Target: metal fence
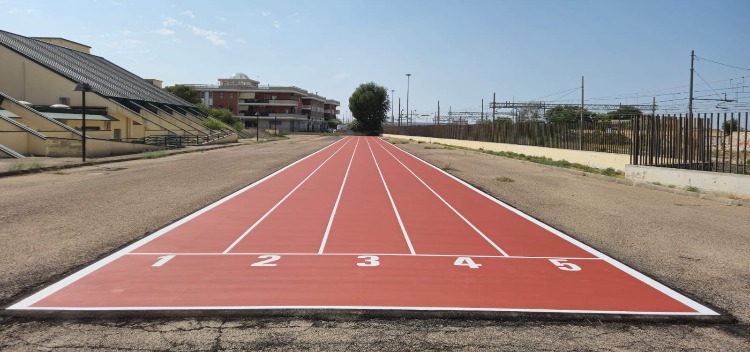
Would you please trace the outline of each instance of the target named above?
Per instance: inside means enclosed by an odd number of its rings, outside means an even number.
[[[750,142],[748,128],[748,113],[713,113],[711,114],[696,114],[692,119],[682,115],[642,116],[633,120],[634,141],[631,154],[631,163],[635,165],[644,165],[710,171],[729,173],[750,174]]]
[[[682,115],[642,116],[628,120],[606,122],[574,123],[548,123],[542,122],[432,125],[384,126],[384,133],[412,136],[469,140],[623,154],[631,154],[631,164],[731,173],[750,174],[750,137],[748,112],[740,113],[725,113],[697,114],[690,118]]]
[[[631,122],[627,121],[617,122],[593,122],[580,124],[576,123],[547,123],[541,122],[469,124],[393,126],[384,126],[384,133],[439,138],[458,139],[524,145],[566,149],[571,149],[613,153],[628,154],[631,149]]]

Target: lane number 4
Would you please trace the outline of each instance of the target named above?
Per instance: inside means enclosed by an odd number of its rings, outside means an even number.
[[[472,269],[476,269],[482,266],[482,264],[479,264],[475,263],[471,257],[459,257],[455,260],[454,265],[457,266],[466,266]]]
[[[552,263],[556,266],[561,270],[568,271],[581,271],[581,269],[578,265],[571,263],[567,262],[567,260],[563,259],[549,259],[551,263]]]

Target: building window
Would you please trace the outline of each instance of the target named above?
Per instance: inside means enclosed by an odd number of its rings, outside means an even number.
[[[222,99],[224,98],[224,93],[222,92],[219,93],[219,98]]]
[[[233,93],[229,93],[229,97],[231,100],[234,96],[234,94]]]
[[[213,98],[213,92],[209,92],[208,95],[209,98]]]
[[[229,110],[232,112],[234,112],[234,106],[229,106]]]

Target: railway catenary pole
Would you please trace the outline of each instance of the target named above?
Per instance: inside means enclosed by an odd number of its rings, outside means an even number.
[[[584,112],[584,76],[582,76],[581,97],[581,109],[580,118],[579,139],[579,150],[583,150],[583,134]]]

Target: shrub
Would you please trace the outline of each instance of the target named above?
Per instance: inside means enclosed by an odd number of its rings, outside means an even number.
[[[216,120],[210,119],[205,119],[201,122],[204,127],[205,127],[212,130],[219,130],[224,128],[224,125],[220,122]]]

